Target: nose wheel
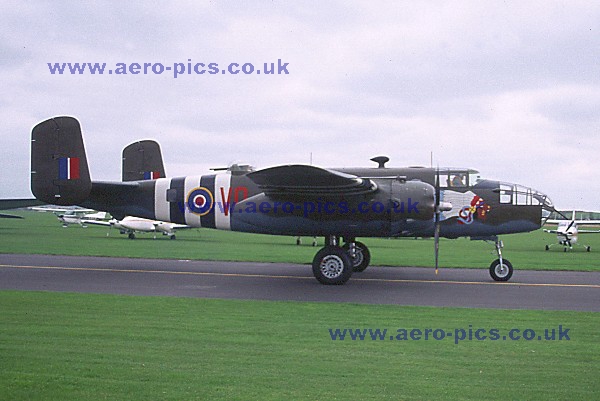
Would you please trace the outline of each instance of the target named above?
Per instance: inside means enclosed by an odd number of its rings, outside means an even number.
[[[508,281],[512,277],[513,271],[513,266],[508,260],[503,258],[501,250],[503,247],[503,243],[496,236],[495,241],[495,247],[499,258],[492,262],[489,269],[489,273],[493,280],[498,281],[504,282]]]
[[[508,260],[504,259],[503,260],[497,259],[490,265],[489,271],[492,278],[496,281],[507,281],[511,278],[513,273],[513,269],[512,265]]]

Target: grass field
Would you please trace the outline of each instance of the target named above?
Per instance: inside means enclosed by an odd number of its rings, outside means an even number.
[[[177,239],[173,241],[161,236],[154,240],[152,234],[140,234],[136,240],[129,240],[115,230],[110,231],[102,227],[89,227],[84,229],[78,226],[62,229],[54,214],[23,211],[13,213],[24,215],[26,219],[0,219],[0,253],[27,253],[161,258],[211,260],[285,262],[310,264],[318,248],[311,247],[312,238],[304,238],[304,246],[295,246],[295,238],[240,233],[203,229],[182,230],[177,232]],[[500,238],[505,242],[504,256],[510,260],[516,269],[600,271],[600,235],[582,235],[580,240],[592,246],[592,252],[585,252],[581,247],[565,253],[558,246],[550,251],[544,251],[545,245],[556,241],[555,235],[538,231],[530,233],[507,235]],[[407,266],[433,266],[433,240],[365,238],[361,240],[369,246],[372,256],[372,265]],[[487,268],[496,257],[493,245],[462,238],[454,240],[442,239],[440,245],[441,267],[456,267]],[[323,246],[323,239],[319,238],[319,246]]]
[[[323,400],[442,399],[597,399],[600,389],[597,373],[600,362],[600,314],[594,313],[438,308],[316,303],[245,301],[1,291],[0,299],[0,400],[126,399],[131,400],[246,400],[319,399]],[[499,328],[503,333],[512,328],[531,328],[538,332],[561,325],[570,329],[568,341],[463,341],[456,345],[452,339],[421,341],[332,341],[329,328],[387,328],[395,334],[397,328],[439,328],[449,331],[470,326],[474,328]]]

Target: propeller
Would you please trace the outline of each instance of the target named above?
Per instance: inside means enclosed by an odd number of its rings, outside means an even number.
[[[565,241],[570,248],[572,247],[571,239],[569,236],[569,231],[574,224],[575,224],[575,220],[573,218],[569,224],[566,229],[563,235],[565,237]]]
[[[569,236],[569,231],[573,226],[575,223],[575,215],[574,213],[569,224],[565,230],[564,233],[558,233],[564,237],[564,241],[567,246],[572,247],[572,245],[571,240]],[[546,209],[552,212],[554,212],[561,216],[566,220],[570,219],[564,214],[558,210],[554,207],[553,207]],[[542,225],[546,224],[546,223],[552,215],[550,213],[543,222]]]
[[[436,170],[435,189],[435,204],[434,227],[434,245],[435,267],[435,274],[438,275],[439,263],[439,243],[441,223],[441,212],[446,211],[452,210],[452,204],[448,202],[441,202],[440,177],[439,166]]]
[[[435,191],[435,207],[434,230],[434,246],[435,268],[435,274],[438,275],[439,259],[439,245],[440,223],[440,197],[439,166],[436,170]]]

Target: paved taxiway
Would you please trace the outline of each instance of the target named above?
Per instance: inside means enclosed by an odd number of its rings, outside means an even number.
[[[0,289],[59,291],[141,295],[155,295],[211,298],[343,302],[385,304],[523,309],[600,311],[600,272],[570,272],[524,271],[516,270],[511,281],[507,283],[496,283],[489,276],[487,269],[441,269],[437,277],[432,268],[397,267],[369,267],[364,273],[355,273],[347,284],[342,286],[323,286],[315,280],[309,265],[265,263],[194,261],[35,255],[0,255]]]

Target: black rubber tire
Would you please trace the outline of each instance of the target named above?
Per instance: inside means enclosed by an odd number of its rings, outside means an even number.
[[[176,235],[171,235],[170,238],[171,240],[175,240],[176,239]]]
[[[352,263],[347,251],[340,247],[334,246],[327,246],[318,251],[312,262],[313,274],[320,283],[327,285],[341,285],[347,282],[350,278],[353,272]]]
[[[546,252],[547,251],[550,249],[549,245],[546,245],[545,248]]]
[[[500,259],[495,259],[490,266],[489,271],[491,277],[496,281],[501,281],[505,282],[509,280],[512,276],[513,272],[513,267],[511,263],[507,259],[503,259],[503,264],[507,270],[503,270],[500,266]]]
[[[361,272],[365,270],[369,266],[371,257],[370,252],[367,246],[363,243],[357,241],[355,242],[356,254],[357,257],[354,259],[351,258],[353,266],[353,272]],[[349,244],[345,244],[343,248],[349,253]]]
[[[135,234],[133,233],[129,233],[128,238],[132,240],[136,238]]]

